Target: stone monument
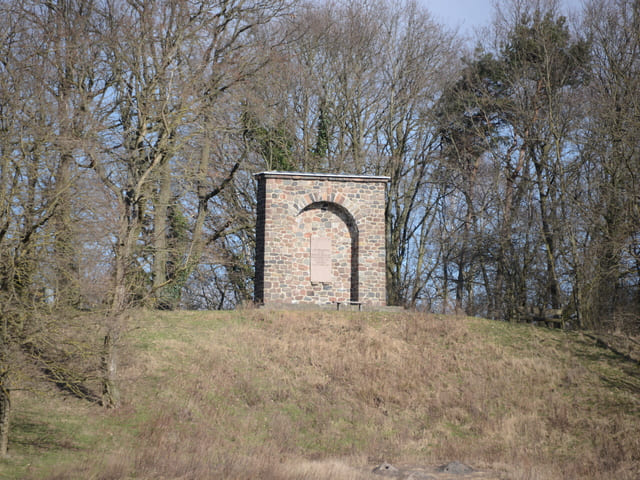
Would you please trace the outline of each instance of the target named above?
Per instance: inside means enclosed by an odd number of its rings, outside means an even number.
[[[255,301],[260,304],[348,304],[382,306],[386,305],[385,270],[385,202],[388,177],[280,172],[263,172],[256,174],[258,185],[257,200],[255,287]]]

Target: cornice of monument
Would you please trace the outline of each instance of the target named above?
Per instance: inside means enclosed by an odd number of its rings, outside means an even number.
[[[283,178],[295,180],[326,180],[360,182],[381,182],[386,183],[390,181],[390,177],[386,176],[355,175],[345,174],[312,173],[282,171],[265,171],[254,174],[254,177],[275,178]]]

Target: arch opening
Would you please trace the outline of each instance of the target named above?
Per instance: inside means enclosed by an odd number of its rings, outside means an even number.
[[[350,301],[355,302],[359,302],[359,234],[356,221],[352,214],[343,206],[337,203],[328,201],[318,201],[310,204],[300,210],[297,215],[316,209],[323,211],[327,211],[337,216],[346,226],[350,236],[351,255],[350,256],[350,279],[349,283],[350,289]]]

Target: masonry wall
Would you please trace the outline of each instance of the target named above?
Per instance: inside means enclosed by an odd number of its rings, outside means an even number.
[[[306,174],[283,172],[264,172],[256,175],[258,181],[255,298],[258,303],[298,303],[323,304],[335,302],[354,301],[377,306],[386,304],[385,278],[385,225],[384,221],[386,177]],[[330,242],[330,279],[312,282],[311,271],[312,254],[317,262],[317,252],[311,252],[311,238],[320,238]]]

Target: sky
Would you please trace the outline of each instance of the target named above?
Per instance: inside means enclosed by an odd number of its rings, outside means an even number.
[[[479,27],[486,26],[490,23],[493,15],[493,5],[495,0],[419,0],[434,16],[437,21],[451,27],[458,27],[461,33],[468,36],[473,36],[475,28]],[[562,0],[561,2],[563,13],[566,13],[564,9],[579,9],[583,0]]]
[[[493,7],[492,6],[492,0],[421,0],[421,3],[435,16],[436,20],[452,27],[459,27],[461,32],[468,34],[473,33],[474,27],[487,25],[491,19]]]

